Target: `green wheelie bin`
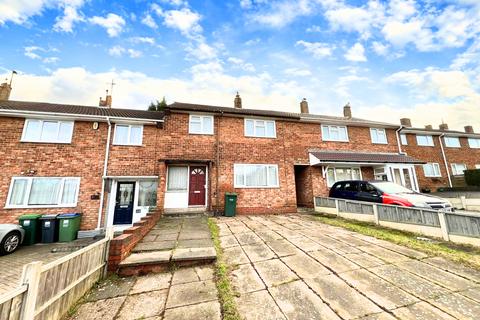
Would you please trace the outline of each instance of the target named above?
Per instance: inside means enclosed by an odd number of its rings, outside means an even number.
[[[25,214],[18,218],[20,224],[25,231],[25,237],[24,235],[23,245],[32,245],[39,242],[40,234],[40,227],[39,218],[42,214]]]
[[[75,240],[77,237],[77,232],[79,231],[80,227],[81,215],[78,213],[65,213],[57,216],[59,227],[59,242],[69,242]]]
[[[237,196],[237,194],[236,193],[232,193],[226,192],[225,195],[225,207],[224,212],[225,210],[225,216],[230,217],[231,217],[235,216],[236,212]]]

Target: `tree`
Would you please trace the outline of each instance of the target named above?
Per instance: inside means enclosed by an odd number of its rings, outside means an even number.
[[[155,104],[153,101],[152,101],[148,107],[148,111],[162,111],[167,107],[167,103],[165,97],[163,97],[162,101],[159,102],[157,99]]]

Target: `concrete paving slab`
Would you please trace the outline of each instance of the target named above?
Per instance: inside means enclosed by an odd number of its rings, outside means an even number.
[[[134,294],[157,290],[166,289],[170,286],[170,282],[172,278],[172,273],[161,273],[159,274],[152,274],[140,277],[136,279],[135,283],[129,293],[130,294]]]
[[[426,299],[450,293],[450,291],[408,272],[393,265],[386,265],[368,269],[369,271],[401,288],[411,294],[422,299]]]
[[[171,283],[173,285],[192,282],[197,282],[200,280],[198,275],[194,268],[189,267],[187,268],[182,268],[175,270],[174,274],[173,275]]]
[[[242,264],[249,263],[248,257],[245,254],[240,246],[238,247],[232,247],[224,249],[223,252],[224,257],[227,264],[232,266]]]
[[[226,236],[222,236],[218,239],[220,239],[221,247],[223,248],[227,248],[235,246],[239,246],[239,244],[234,235],[228,235]]]
[[[191,232],[185,231],[182,230],[179,235],[178,238],[178,240],[185,240],[204,239],[211,239],[211,236],[210,232],[206,231],[199,231],[195,230],[195,232]]]
[[[361,253],[362,251],[356,247],[352,246],[339,246],[337,247],[332,247],[331,250],[338,253],[339,254],[343,255],[355,253]]]
[[[189,320],[193,319],[198,320],[220,320],[221,318],[220,304],[216,301],[208,302],[170,309],[165,310],[164,320]]]
[[[282,257],[281,260],[301,278],[313,278],[331,273],[328,269],[322,266],[321,264],[305,254],[299,254],[295,255],[286,257]]]
[[[160,291],[156,291],[127,296],[127,297],[121,309],[120,310],[116,319],[120,320],[124,320],[139,319],[156,316],[160,315],[164,309],[165,301],[167,297],[168,290],[164,290]]]
[[[452,294],[444,295],[429,300],[429,302],[437,307],[459,319],[465,319],[478,320],[480,315],[480,304],[477,302],[457,293]]]
[[[395,263],[405,261],[409,261],[412,259],[411,258],[384,248],[377,246],[360,246],[357,248],[385,261],[391,263]]]
[[[396,320],[396,318],[390,314],[386,312],[381,312],[383,313],[379,313],[368,315],[364,317],[359,318],[359,320]]]
[[[322,264],[337,273],[340,273],[361,268],[356,264],[347,259],[331,250],[323,248],[323,250],[313,251],[309,254]]]
[[[386,262],[376,257],[364,252],[360,253],[358,253],[348,254],[344,255],[344,257],[364,268],[369,268],[386,264]]]
[[[169,232],[167,233],[162,230],[153,230],[148,234],[153,235],[157,234],[156,235],[156,237],[154,241],[176,241],[178,237],[178,231],[174,232]]]
[[[121,297],[94,301],[86,303],[81,305],[78,309],[75,315],[70,318],[72,320],[96,320],[100,319],[105,320],[114,320],[115,316],[126,299],[125,295]]]
[[[204,265],[206,266],[199,266],[194,268],[195,271],[201,281],[212,279],[214,278],[214,271],[213,266],[209,265]]]
[[[408,306],[393,310],[394,315],[403,320],[419,319],[426,320],[454,320],[455,318],[449,315],[437,308],[433,306],[426,302],[423,301],[418,303]]]
[[[133,252],[157,251],[167,250],[171,250],[175,247],[176,241],[158,241],[154,242],[141,242],[136,245],[132,251]]]
[[[301,248],[301,250],[306,251],[314,251],[323,249],[324,247],[310,239],[302,235],[302,236],[291,238],[288,240],[296,246]]]
[[[254,232],[250,231],[248,232],[237,234],[235,233],[236,238],[240,245],[247,245],[252,244],[263,243],[263,242]]]
[[[266,243],[279,257],[282,257],[301,253],[301,251],[287,240],[283,239],[279,240],[274,240]]]
[[[366,270],[363,269],[346,272],[339,275],[339,276],[352,286],[365,295],[377,304],[386,309],[391,310],[418,302],[419,299],[371,273]]]
[[[454,262],[441,257],[431,257],[422,261],[427,263],[449,272],[454,273],[465,278],[480,284],[480,271],[461,264],[461,263]]]
[[[251,232],[251,230],[249,228],[242,224],[243,225],[230,226],[230,230],[233,234],[237,234]]]
[[[328,275],[310,279],[305,279],[305,281],[309,287],[313,289],[339,316],[345,319],[352,319],[357,318],[371,314],[383,312],[380,308],[347,284],[337,276],[333,274]]]
[[[166,251],[155,251],[147,252],[133,253],[120,263],[121,266],[130,266],[147,264],[168,263],[172,254],[171,250]]]
[[[461,294],[467,297],[480,303],[480,287],[476,287],[474,288],[468,289],[464,291],[458,292]]]
[[[235,291],[241,294],[256,291],[262,290],[266,288],[264,284],[253,267],[249,264],[240,265],[240,266],[231,272],[230,280],[231,279],[233,287]]]
[[[463,278],[430,265],[419,261],[409,261],[395,264],[400,268],[405,269],[412,273],[416,274],[452,291],[456,291],[465,290],[474,286],[474,283]]]
[[[217,301],[217,290],[215,284],[212,280],[205,280],[207,281],[202,281],[180,284],[171,286],[168,297],[166,307],[171,308],[211,301]]]
[[[291,320],[318,319],[339,319],[341,318],[337,315],[311,290],[307,286],[304,282],[300,280],[269,288],[269,290],[275,300],[283,313]]]
[[[135,281],[135,278],[108,278],[102,282],[92,291],[88,293],[86,297],[86,301],[92,301],[103,300],[116,297],[123,296],[127,295],[131,289]]]
[[[199,260],[197,261],[204,260],[209,260],[216,259],[216,252],[215,248],[211,247],[207,247],[205,248],[178,248],[174,250],[172,257],[172,261],[176,262],[176,261]]]
[[[236,302],[238,310],[244,320],[286,320],[285,316],[284,316],[267,290],[260,291],[242,294],[237,298],[236,297]]]
[[[275,253],[267,246],[266,245],[262,243],[257,243],[259,244],[249,245],[244,245],[243,247],[244,251],[250,260],[251,262],[255,262],[267,260],[271,259],[276,257]]]
[[[270,230],[266,230],[264,231],[256,231],[257,235],[263,240],[266,242],[269,242],[282,239],[284,238],[279,234],[276,232]]]
[[[380,245],[385,248],[396,252],[404,255],[411,258],[416,259],[424,259],[428,257],[426,253],[419,251],[403,246],[388,242],[384,243]]]
[[[297,275],[293,272],[279,259],[273,259],[268,261],[258,262],[253,265],[258,272],[260,276],[268,287],[277,286],[281,284],[293,281],[299,279]]]
[[[338,247],[344,247],[345,245],[345,243],[341,241],[337,240],[334,239],[325,235],[318,235],[314,236],[311,236],[312,240],[313,240],[325,247],[330,249]]]
[[[196,248],[209,247],[213,247],[213,240],[211,239],[194,239],[192,240],[178,240],[177,244],[177,248]]]

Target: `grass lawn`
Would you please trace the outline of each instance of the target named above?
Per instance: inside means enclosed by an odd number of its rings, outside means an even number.
[[[327,215],[315,214],[314,219],[326,224],[340,227],[363,234],[421,251],[430,255],[446,257],[450,259],[480,270],[480,248],[468,245],[464,245],[435,239],[433,242],[417,239],[423,235],[383,227],[370,223],[351,220],[341,218]]]

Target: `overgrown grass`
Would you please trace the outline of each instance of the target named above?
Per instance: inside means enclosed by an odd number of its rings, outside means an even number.
[[[215,275],[216,285],[222,310],[223,320],[241,320],[241,317],[237,309],[234,293],[229,280],[229,266],[224,262],[223,255],[223,251],[220,244],[219,233],[219,229],[214,220],[209,217],[208,223],[212,236],[217,255],[217,260],[215,264]]]
[[[480,249],[474,246],[458,244],[437,240],[430,242],[418,239],[421,235],[409,232],[392,229],[375,225],[371,223],[345,219],[333,216],[317,214],[313,217],[317,220],[330,225],[340,227],[363,234],[421,251],[434,256],[442,256],[480,270]]]

